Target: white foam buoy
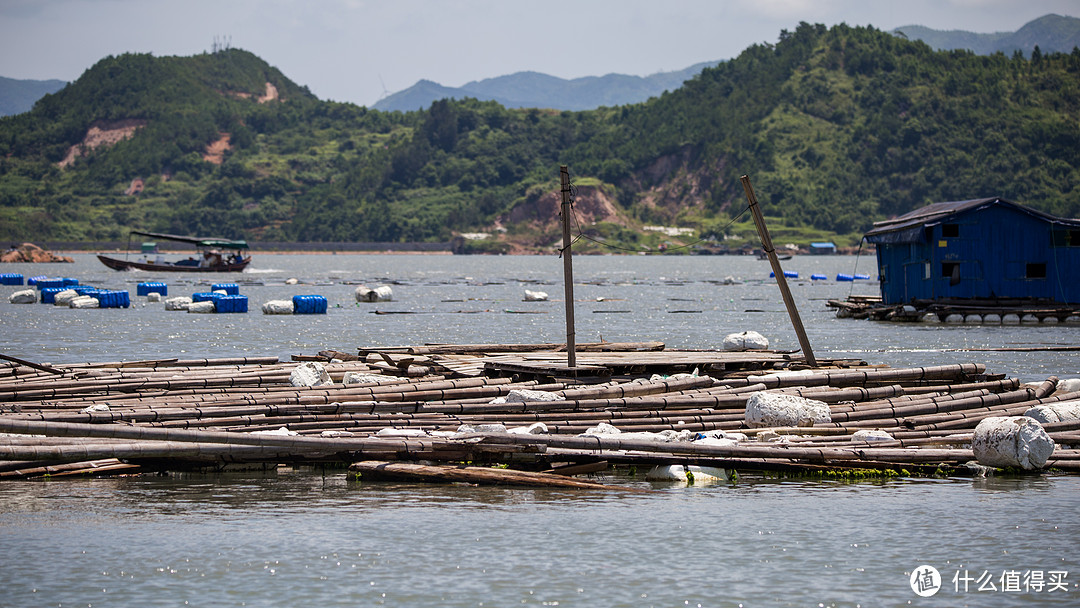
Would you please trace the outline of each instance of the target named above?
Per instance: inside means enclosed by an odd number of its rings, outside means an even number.
[[[945,321],[946,324],[962,324],[965,319],[963,315],[957,313],[953,313],[946,316]]]
[[[728,334],[723,340],[723,350],[728,351],[743,351],[766,350],[770,347],[768,339],[758,332],[752,331],[742,331],[744,332]]]
[[[76,291],[72,289],[57,292],[54,296],[54,305],[57,306],[69,307],[71,300],[81,295]]]
[[[1055,390],[1055,394],[1059,393],[1080,392],[1080,378],[1063,378],[1058,380]]]
[[[524,427],[519,427],[509,428],[507,432],[513,434],[525,434],[529,435],[536,434],[548,434],[548,428],[546,424],[542,422],[536,422],[532,424]]]
[[[821,401],[803,398],[793,395],[760,391],[751,394],[747,402],[743,419],[750,428],[774,427],[812,426],[817,423],[831,423],[831,417],[828,405]]]
[[[370,288],[365,286],[358,286],[355,291],[355,297],[357,302],[381,302],[393,300],[393,292],[390,286],[385,285],[381,285],[374,288]]]
[[[187,313],[199,313],[201,314],[216,313],[216,306],[212,299],[200,302],[191,302],[187,308]]]
[[[99,308],[100,304],[99,300],[90,296],[78,296],[71,299],[68,304],[69,308],[76,309],[86,309]]]
[[[261,309],[263,314],[274,315],[290,315],[294,313],[294,304],[292,300],[269,300],[262,305]]]
[[[166,299],[164,308],[168,311],[175,311],[179,310],[183,311],[187,311],[192,302],[192,298],[185,296],[177,296]]]
[[[1080,401],[1072,401],[1070,402],[1062,402],[1038,405],[1028,409],[1023,415],[1045,424],[1069,421],[1080,420]]]
[[[378,384],[399,383],[403,380],[397,377],[378,374],[373,374],[358,372],[346,372],[343,377],[343,384],[347,386],[351,385],[370,384]]]
[[[290,385],[297,387],[310,387],[334,384],[325,368],[320,362],[309,361],[299,364],[290,374]]]
[[[549,297],[547,292],[540,291],[524,290],[524,297],[523,301],[548,301]]]
[[[37,292],[33,289],[27,289],[14,292],[9,296],[9,303],[16,304],[32,304],[37,302]]]
[[[990,313],[983,316],[983,323],[987,325],[999,325],[1002,323],[1002,319],[1000,315],[995,313]]]
[[[658,465],[646,473],[645,479],[649,481],[667,481],[684,482],[688,485],[693,485],[699,483],[711,483],[728,481],[728,472],[722,468],[692,465],[675,464],[677,465]]]
[[[972,441],[972,450],[979,464],[992,467],[1017,467],[1027,470],[1041,469],[1054,451],[1055,444],[1037,420],[1024,416],[1011,416],[1009,417],[989,417],[982,420],[975,428]]]
[[[894,440],[894,437],[884,430],[874,429],[862,429],[855,432],[851,438],[855,441],[864,441],[868,442],[885,441],[890,441]]]
[[[1019,315],[1014,313],[1008,313],[1002,316],[1002,325],[1019,325],[1021,320]]]
[[[511,389],[507,395],[494,398],[488,403],[497,404],[495,403],[530,402],[563,401],[565,397],[556,393],[545,391],[541,391],[526,389]]]

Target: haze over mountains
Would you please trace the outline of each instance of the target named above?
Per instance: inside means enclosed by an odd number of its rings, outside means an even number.
[[[468,83],[458,88],[444,86],[429,80],[422,80],[407,89],[387,96],[375,103],[372,108],[385,111],[411,111],[428,107],[434,100],[450,98],[458,99],[471,98],[496,101],[509,108],[545,108],[576,111],[638,103],[679,87],[706,67],[714,67],[720,60],[700,63],[679,71],[659,73],[644,77],[613,74],[600,77],[586,77],[569,80],[534,72],[522,72]],[[1080,19],[1050,14],[1029,22],[1015,32],[980,34],[960,30],[940,31],[917,25],[902,26],[892,32],[913,40],[920,40],[937,50],[967,49],[983,56],[999,52],[1010,55],[1018,50],[1028,57],[1037,45],[1041,52],[1069,52],[1080,44]]]
[[[388,111],[411,111],[428,107],[435,100],[448,98],[463,99],[468,97],[496,101],[508,108],[525,108],[532,107],[576,111],[641,102],[678,87],[705,68],[717,65],[720,60],[697,63],[682,70],[657,73],[645,77],[620,74],[564,79],[536,72],[522,72],[471,82],[459,87],[448,87],[429,80],[422,80],[407,89],[388,95],[374,104],[373,109]],[[1027,23],[1015,32],[975,33],[962,30],[941,31],[917,25],[903,26],[892,31],[911,40],[920,40],[937,50],[967,49],[979,54],[988,55],[999,51],[1009,55],[1018,50],[1028,57],[1037,44],[1042,52],[1069,52],[1080,44],[1080,18],[1049,14]],[[17,80],[0,76],[0,117],[29,111],[37,100],[64,87],[67,83],[60,80]]]
[[[37,100],[47,94],[53,93],[63,88],[67,83],[61,80],[21,80],[8,78],[0,76],[0,116],[7,116],[29,111]]]

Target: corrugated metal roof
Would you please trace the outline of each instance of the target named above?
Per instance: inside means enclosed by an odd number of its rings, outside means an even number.
[[[922,242],[924,238],[924,228],[942,223],[948,218],[957,214],[994,205],[1006,206],[1051,223],[1074,228],[1080,228],[1080,220],[1059,218],[998,197],[936,203],[917,209],[895,218],[874,223],[874,227],[863,238],[871,243],[901,243]]]

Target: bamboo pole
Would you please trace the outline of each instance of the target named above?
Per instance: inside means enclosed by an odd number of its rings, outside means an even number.
[[[379,461],[362,461],[351,464],[349,470],[360,475],[365,479],[448,483],[463,482],[484,485],[511,485],[516,486],[616,490],[620,491],[643,492],[647,490],[622,486],[609,486],[604,484],[573,479],[560,474],[465,466],[434,466],[406,463]]]
[[[573,285],[572,246],[570,229],[571,194],[568,166],[560,166],[561,190],[562,198],[561,211],[563,242],[562,252],[563,259],[566,330],[567,368],[573,368],[577,366],[576,356]]]
[[[782,268],[777,257],[762,213],[759,208],[758,203],[748,176],[744,175],[740,178],[744,188],[748,203],[760,236],[764,250],[768,256],[783,299],[806,361],[812,367],[817,367],[817,362],[815,358],[796,306],[787,284]]]

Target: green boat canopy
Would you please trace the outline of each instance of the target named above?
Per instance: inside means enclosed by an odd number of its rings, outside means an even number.
[[[192,237],[140,231],[132,230],[130,233],[160,239],[193,244],[201,248],[214,248],[240,250],[245,250],[249,248],[246,240],[231,240],[212,237]]]

